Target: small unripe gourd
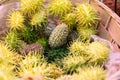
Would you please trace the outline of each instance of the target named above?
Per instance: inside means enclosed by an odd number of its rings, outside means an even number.
[[[49,43],[50,47],[55,48],[55,47],[59,47],[66,43],[67,37],[69,33],[69,29],[67,25],[63,23],[59,25],[52,31],[52,32],[49,38]]]
[[[23,14],[21,12],[17,11],[13,12],[9,17],[8,22],[9,26],[8,27],[12,30],[20,30],[24,28],[24,20],[25,22]]]
[[[85,3],[87,4],[79,4],[76,9],[76,19],[79,24],[79,25],[84,26],[92,26],[96,25],[99,20],[97,12],[93,9],[95,8],[92,8],[89,4]]]
[[[70,1],[68,0],[54,0],[49,4],[48,9],[49,13],[54,16],[58,16],[61,17],[68,13],[69,12],[70,12],[72,5]]]
[[[40,9],[41,9],[42,5],[44,1],[45,0],[21,0],[21,3],[20,8],[23,13],[28,16],[30,16],[36,12]]]

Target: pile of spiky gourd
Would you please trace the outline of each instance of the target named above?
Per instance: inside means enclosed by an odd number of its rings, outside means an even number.
[[[55,80],[105,80],[106,70],[103,69],[103,64],[106,60],[110,51],[106,43],[100,41],[90,42],[90,36],[94,34],[97,34],[97,25],[99,22],[100,18],[99,18],[97,13],[94,9],[93,7],[86,3],[84,4],[79,4],[75,6],[72,5],[71,1],[67,0],[53,0],[48,4],[44,3],[44,0],[21,0],[20,2],[20,6],[19,10],[13,11],[9,16],[8,21],[8,25],[9,29],[5,36],[2,39],[0,43],[0,80]]]

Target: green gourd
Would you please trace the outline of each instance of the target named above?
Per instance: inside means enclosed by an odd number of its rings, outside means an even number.
[[[19,38],[17,33],[12,31],[10,31],[10,33],[9,31],[4,39],[4,42],[9,45],[10,48],[16,51],[20,51],[22,48],[23,47],[27,44],[23,41],[19,39],[21,38]]]
[[[49,43],[50,47],[54,48],[59,47],[65,44],[67,39],[68,33],[69,35],[69,29],[67,25],[63,23],[57,26],[56,27],[52,32],[49,38]]]

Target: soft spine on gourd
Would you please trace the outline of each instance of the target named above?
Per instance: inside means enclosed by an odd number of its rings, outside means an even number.
[[[21,12],[17,11],[13,12],[10,16],[9,14],[8,22],[9,26],[8,27],[12,30],[17,31],[15,30],[20,30],[24,29],[24,24],[25,20],[23,14]]]
[[[24,15],[27,15],[29,17],[35,13],[42,8],[42,7],[44,0],[21,0],[20,8]]]
[[[87,3],[85,4],[79,4],[76,8],[76,13],[75,11],[76,15],[76,20],[80,26],[94,26],[98,23],[99,19],[97,12],[93,9],[95,8],[93,8]]]
[[[69,29],[67,25],[63,23],[57,26],[56,27],[52,32],[49,38],[49,43],[50,47],[55,48],[55,47],[59,47],[66,43],[67,37],[69,33]]]
[[[78,74],[76,73],[77,74],[73,74],[72,78],[73,76],[73,80],[105,80],[105,76],[106,72],[102,67],[95,66],[95,67],[90,66],[90,67],[79,68],[78,70]]]
[[[1,50],[0,54],[1,52],[0,57],[0,64],[4,64],[4,63],[8,65],[16,65],[17,63],[18,60],[19,62],[19,54],[9,48],[9,45],[5,44],[3,43],[5,42],[0,41],[0,52]]]
[[[86,26],[80,27],[81,26],[77,27],[77,31],[79,36],[79,38],[81,41],[85,41],[90,40],[91,35],[93,35],[97,34],[97,29],[94,27],[84,27]]]
[[[32,17],[30,21],[30,24],[33,26],[31,27],[35,27],[37,29],[44,29],[45,27],[47,18],[46,15],[45,11],[42,11],[35,13]]]
[[[49,10],[50,15],[56,16],[61,18],[63,16],[71,11],[72,4],[71,3],[69,0],[54,0],[49,4],[48,8],[48,12]]]
[[[75,40],[77,41],[73,41],[72,44],[71,43],[69,49],[70,53],[80,55],[86,55],[87,45],[87,43],[79,42],[81,41]]]
[[[9,31],[4,39],[4,42],[9,45],[10,48],[14,50],[19,52],[26,44],[24,41],[20,40],[20,38],[19,38],[17,33],[12,31],[10,31],[10,33]]]
[[[69,13],[64,16],[61,20],[63,23],[67,24],[71,32],[76,25],[76,14],[72,12],[73,13]]]
[[[12,66],[4,64],[0,64],[0,80],[15,80],[15,72],[14,74],[13,70],[15,66]]]
[[[37,76],[41,75],[45,78],[51,79],[54,78],[54,79],[61,76],[63,73],[62,69],[58,68],[55,64],[51,64],[47,63],[43,57],[40,53],[31,53],[31,52],[26,56],[24,56],[24,59],[19,63],[19,67],[17,67],[17,74],[18,76],[23,78],[24,79],[29,79],[30,76],[31,78],[36,75],[39,75]]]
[[[72,74],[72,73],[76,72],[76,70],[80,67],[84,66],[86,61],[87,61],[87,57],[79,55],[74,54],[70,54],[67,56],[62,60],[63,64],[63,69],[64,69],[66,73]]]
[[[89,55],[90,61],[89,62],[93,64],[95,64],[102,65],[104,61],[106,61],[108,56],[110,52],[110,50],[107,46],[106,43],[102,42],[100,42],[94,41],[96,42],[91,42],[93,43],[89,44],[87,52]]]

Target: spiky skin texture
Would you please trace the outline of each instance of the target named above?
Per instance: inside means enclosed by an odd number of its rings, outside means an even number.
[[[67,73],[72,74],[74,71],[75,73],[78,68],[83,66],[84,65],[85,65],[86,60],[87,62],[87,58],[83,56],[77,55],[71,54],[73,55],[69,55],[62,60],[63,64],[63,67],[66,72]]]
[[[24,20],[25,22],[24,17],[22,13],[18,11],[14,11],[9,17],[8,22],[9,26],[8,27],[12,30],[16,30],[14,31],[18,30],[22,30],[24,27]]]
[[[14,66],[4,64],[0,64],[0,80],[15,80],[15,73],[13,72]]]
[[[70,45],[69,49],[70,53],[74,54],[85,55],[86,55],[87,45],[87,44],[79,41],[75,41]]]
[[[0,64],[3,63],[9,64],[10,65],[14,65],[12,64],[16,65],[17,63],[15,62],[19,60],[18,56],[18,54],[10,49],[8,45],[3,44],[3,42],[0,42]],[[18,60],[16,59],[17,57],[18,59]]]
[[[97,67],[86,67],[82,69],[79,69],[79,73],[78,74],[74,74],[73,76],[73,80],[105,80],[105,77],[106,71],[103,70],[103,68]]]
[[[106,44],[102,42],[92,42],[88,47],[88,51],[89,57],[92,59],[88,62],[95,64],[99,64],[102,65],[103,63],[107,58],[110,52],[110,51]]]
[[[18,67],[18,72],[17,72],[19,77],[22,77],[26,79],[29,77],[31,77],[35,75],[41,74],[43,77],[50,78],[55,78],[60,77],[63,73],[63,71],[55,65],[53,64],[49,64],[40,56],[42,55],[37,54],[33,53],[35,54],[30,54],[24,57],[23,62],[22,60],[19,64],[20,67]]]
[[[43,29],[44,29],[46,24],[45,25],[46,21],[47,17],[46,18],[46,13],[44,11],[40,11],[40,12],[34,14],[31,19],[30,24],[33,26],[37,29],[40,29],[38,28]]]
[[[76,19],[79,24],[79,25],[84,26],[93,26],[97,24],[99,20],[97,12],[93,9],[95,8],[93,8],[87,3],[83,4],[79,4],[76,9]]]
[[[97,34],[97,29],[93,27],[78,27],[77,30],[79,38],[81,41],[90,40],[91,35],[93,35]]]
[[[48,9],[49,13],[54,16],[58,16],[57,17],[59,16],[60,18],[71,11],[72,4],[71,3],[69,0],[54,0],[49,4]]]
[[[75,18],[76,20],[76,15],[73,13],[68,13],[70,14],[66,14],[62,19],[62,22],[68,25],[70,30],[74,29],[72,28],[76,25],[76,21]]]
[[[23,45],[25,45],[25,43],[21,41],[18,37],[17,33],[12,31],[10,31],[10,33],[9,31],[4,39],[5,43],[9,45],[10,48],[16,51],[20,51]]]
[[[21,0],[21,3],[20,8],[23,13],[24,14],[28,16],[30,16],[37,12],[40,8],[41,10],[44,0]]]
[[[50,47],[54,48],[59,47],[66,43],[67,37],[69,33],[69,29],[67,25],[63,23],[59,25],[52,31],[52,32],[49,38],[49,43]]]
[[[48,69],[49,69],[48,73],[50,74],[46,75],[47,76],[51,78],[55,79],[63,75],[63,73],[64,73],[62,69],[57,66],[55,65],[57,64],[48,64],[47,70]]]
[[[19,77],[24,77],[26,75],[31,75],[36,73],[36,71],[35,71],[38,67],[38,65],[40,65],[42,61],[42,56],[38,53],[34,53],[34,54],[30,52],[28,55],[24,56],[24,58],[19,64],[18,63],[19,67],[17,67],[17,71],[18,69],[17,74]],[[34,71],[34,69],[35,69],[35,70]]]

